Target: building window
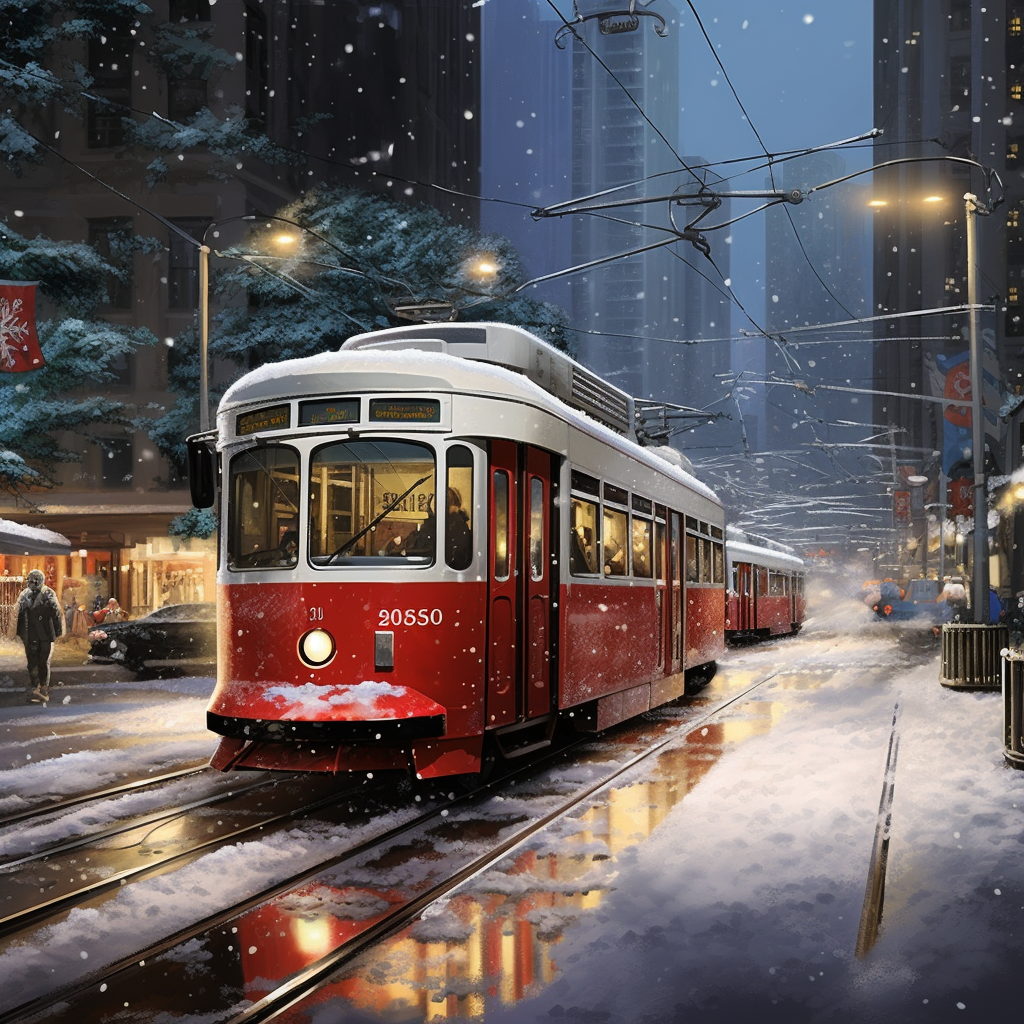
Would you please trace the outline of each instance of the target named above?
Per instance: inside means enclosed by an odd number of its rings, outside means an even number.
[[[104,440],[101,449],[101,478],[103,487],[110,489],[123,489],[131,486],[133,465],[132,460],[132,444],[130,438],[111,438]]]
[[[131,38],[126,31],[110,31],[103,35],[90,39],[88,45],[88,69],[93,82],[88,92],[95,98],[88,101],[87,143],[90,148],[108,148],[123,145],[125,141],[124,119],[131,105]]]
[[[1008,17],[1007,26],[1008,35],[1012,37],[1020,37],[1022,34],[1022,19],[1020,15],[1015,14]]]
[[[962,104],[970,95],[971,73],[971,62],[969,58],[955,58],[950,61],[949,79],[950,85],[950,105],[955,107]]]
[[[133,222],[131,217],[89,218],[88,225],[88,244],[116,269],[107,279],[108,307],[116,309],[131,309],[133,287],[132,256]]]
[[[192,219],[174,218],[173,223],[195,239],[197,244],[193,245],[176,233],[171,233],[169,240],[168,275],[167,281],[168,293],[168,308],[174,310],[188,309],[193,310],[199,306],[198,276],[199,258],[198,245],[211,221],[204,219]]]
[[[1009,96],[1011,100],[1020,101],[1024,95],[1024,87],[1021,82],[1011,82],[1009,88]]]
[[[269,63],[267,39],[267,20],[264,13],[251,7],[246,6],[246,115],[261,126],[265,125],[269,70]]]
[[[172,23],[184,23],[194,21],[210,21],[210,0],[169,0],[168,11],[168,21]]]
[[[950,27],[952,31],[966,31],[970,29],[971,25],[971,0],[951,0],[950,7]]]

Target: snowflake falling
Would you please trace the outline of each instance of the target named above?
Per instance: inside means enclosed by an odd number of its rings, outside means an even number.
[[[0,364],[8,370],[16,365],[16,353],[25,347],[21,344],[30,333],[30,324],[20,316],[23,305],[23,299],[14,299],[13,304],[6,298],[0,298]]]

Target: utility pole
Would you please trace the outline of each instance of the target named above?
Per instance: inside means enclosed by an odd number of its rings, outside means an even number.
[[[988,517],[985,467],[983,355],[983,343],[979,327],[977,249],[977,215],[989,212],[972,192],[964,195],[966,211],[967,272],[968,285],[970,373],[972,385],[972,457],[974,473],[974,533],[972,579],[973,622],[983,624],[990,624],[989,604]]]

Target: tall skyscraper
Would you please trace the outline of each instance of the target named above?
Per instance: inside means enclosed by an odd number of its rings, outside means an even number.
[[[875,314],[895,314],[876,326],[875,375],[877,390],[940,397],[949,373],[967,349],[967,312],[942,312],[926,316],[896,317],[907,312],[942,309],[968,302],[964,194],[973,192],[987,205],[1006,197],[988,216],[978,216],[978,302],[995,304],[996,312],[982,323],[999,366],[992,368],[1000,389],[1017,388],[1024,380],[1024,235],[1020,215],[1024,184],[1016,170],[1024,138],[1024,49],[1020,5],[999,0],[982,4],[964,0],[875,0],[876,124],[886,131],[875,147],[875,165],[901,159],[909,161],[875,172]],[[904,461],[936,479],[941,468],[963,474],[965,466],[953,467],[951,415],[936,401],[880,395],[875,400],[876,420],[903,428]],[[996,172],[1000,182],[970,161]]]
[[[607,8],[590,0],[574,5],[581,19],[555,44],[555,37],[565,24],[545,3],[486,4],[483,14],[484,48],[482,86],[485,114],[481,183],[484,196],[545,206],[626,186],[604,198],[636,198],[679,191],[692,195],[715,176],[696,168],[701,159],[680,153],[679,25],[671,5],[659,2],[658,11],[666,20],[666,35],[658,35],[652,17],[638,17],[631,31],[609,31],[595,15]],[[728,341],[697,345],[677,343],[710,337],[728,339],[730,328],[730,303],[715,268],[687,242],[679,241],[668,247],[616,259],[544,285],[544,295],[567,306],[578,333],[578,356],[586,365],[637,397],[703,407],[721,386],[713,374],[729,369]],[[638,249],[668,237],[668,202],[534,222],[512,208],[485,203],[480,214],[483,228],[508,234],[523,255],[530,277],[548,274]],[[520,69],[529,56],[530,76],[517,75],[514,92],[501,86],[511,58]],[[713,238],[715,265],[728,277],[728,249]],[[674,206],[676,223],[682,228],[696,212],[695,207]],[[727,206],[711,216],[726,220]]]

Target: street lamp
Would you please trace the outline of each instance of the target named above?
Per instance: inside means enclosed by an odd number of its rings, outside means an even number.
[[[207,235],[211,229],[222,224],[237,221],[255,221],[256,215],[243,215],[209,223],[204,231],[199,248],[200,355],[200,392],[199,397],[200,433],[206,433],[210,427],[208,363],[209,339],[209,257],[212,249],[206,244]]]
[[[969,321],[969,356],[972,391],[972,457],[974,472],[974,534],[972,584],[973,617],[976,623],[990,624],[989,603],[988,525],[985,465],[982,352],[982,341],[979,326],[977,251],[977,215],[991,212],[971,192],[964,195],[966,214],[967,270]]]

